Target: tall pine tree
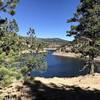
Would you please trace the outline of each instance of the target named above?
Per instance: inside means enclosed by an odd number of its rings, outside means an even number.
[[[71,26],[71,30],[66,32],[68,33],[67,36],[71,36],[73,35],[78,44],[80,44],[78,48],[80,53],[81,53],[85,56],[88,56],[89,59],[88,60],[87,66],[90,68],[90,73],[93,74],[94,74],[95,70],[95,65],[94,58],[98,56],[99,54],[100,56],[100,0],[80,0],[80,4],[77,9],[76,14],[75,12],[74,17],[68,20],[68,24],[70,22],[76,22],[79,24],[75,26],[76,25]]]

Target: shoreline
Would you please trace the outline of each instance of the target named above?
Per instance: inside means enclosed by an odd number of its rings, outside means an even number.
[[[76,58],[80,58],[81,56],[81,54],[79,53],[72,53],[68,52],[70,53],[60,52],[54,52],[53,55],[63,57]],[[98,58],[94,58],[96,62],[100,62],[100,56],[96,57]]]
[[[99,84],[100,80],[100,74],[99,73],[95,73],[95,75],[94,76],[87,74],[89,75],[74,77],[70,77],[72,78],[67,77],[63,78],[64,77],[60,78],[58,77],[50,78],[36,77],[35,78],[36,81],[41,81],[42,83],[48,85],[49,87],[51,83],[57,85],[58,87],[62,87],[62,85],[71,86],[81,87],[82,89],[89,90],[94,90],[95,89],[100,90],[100,82]]]
[[[66,57],[75,58],[80,58],[81,56],[81,54],[80,53],[74,54],[76,53],[72,53],[68,52],[70,53],[60,52],[54,52],[53,55],[58,56]]]

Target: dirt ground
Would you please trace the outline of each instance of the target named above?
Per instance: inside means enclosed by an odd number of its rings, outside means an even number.
[[[100,74],[95,73],[95,75],[94,76],[90,75],[81,76],[77,77],[67,78],[56,78],[58,77],[50,78],[46,78],[36,77],[35,80],[41,81],[43,83],[47,85],[49,85],[51,83],[55,84],[60,87],[60,86],[65,85],[71,86],[75,85],[73,86],[78,86],[84,89],[88,89],[87,88],[91,90],[98,89],[96,90],[100,90]]]
[[[97,74],[97,72],[94,76],[90,75],[76,77],[68,78],[57,78],[59,77],[49,78],[35,77],[34,81],[30,82],[25,82],[21,81],[13,83],[12,85],[4,89],[1,89],[0,92],[2,91],[2,94],[0,96],[4,97],[5,99],[2,100],[100,100],[100,74]]]

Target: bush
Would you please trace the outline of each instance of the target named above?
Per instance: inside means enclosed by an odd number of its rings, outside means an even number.
[[[13,81],[14,80],[19,80],[22,76],[20,72],[21,71],[16,70],[16,68],[12,67],[14,68],[1,67],[0,68],[0,86],[4,87],[10,85]]]

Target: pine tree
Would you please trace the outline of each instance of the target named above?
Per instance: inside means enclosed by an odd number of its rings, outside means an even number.
[[[95,65],[94,58],[98,56],[99,54],[100,56],[100,0],[80,0],[80,4],[77,9],[76,14],[75,12],[74,17],[68,20],[68,24],[70,22],[77,22],[78,25],[74,26],[76,25],[71,26],[71,30],[66,32],[68,33],[67,36],[71,36],[73,35],[78,44],[80,44],[78,48],[80,53],[81,53],[85,56],[88,56],[89,57],[87,65],[88,66],[90,67],[90,73],[93,74],[94,74],[95,70]]]
[[[36,70],[40,71],[41,70],[45,70],[47,66],[47,62],[46,64],[44,57],[45,56],[44,54],[40,54],[37,52],[38,53],[34,55],[33,52],[31,52],[23,54],[22,51],[25,50],[34,51],[32,50],[37,50],[36,48],[38,47],[37,43],[38,43],[36,36],[35,31],[34,29],[30,28],[28,34],[29,36],[26,38],[22,38],[22,37],[17,35],[17,33],[19,30],[19,28],[17,23],[15,19],[11,20],[7,18],[0,19],[0,86],[5,86],[9,84],[14,80],[12,79],[17,79],[25,77],[29,72],[30,74],[32,70]],[[0,11],[8,12],[9,14],[14,15],[15,13],[15,8],[19,0],[0,0]]]

